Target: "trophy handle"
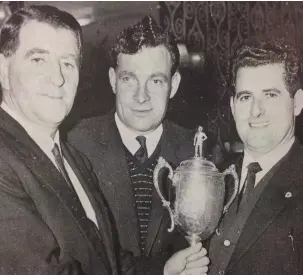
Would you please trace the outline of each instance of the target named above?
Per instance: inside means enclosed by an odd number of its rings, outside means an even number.
[[[239,178],[237,174],[235,169],[235,165],[233,164],[227,169],[223,172],[224,179],[226,175],[232,175],[234,179],[234,191],[230,199],[224,207],[223,214],[225,214],[228,210],[231,204],[234,200],[238,193],[239,185]]]
[[[171,221],[171,226],[168,230],[168,232],[172,232],[174,228],[174,216],[171,208],[170,207],[170,202],[166,200],[165,199],[162,194],[159,187],[158,180],[158,176],[161,169],[165,167],[165,168],[169,169],[169,173],[168,177],[171,181],[173,177],[173,171],[171,167],[168,162],[166,162],[164,158],[160,157],[159,156],[158,163],[155,168],[154,171],[153,175],[154,185],[159,196],[160,196],[162,203],[163,206],[166,207],[170,215]]]

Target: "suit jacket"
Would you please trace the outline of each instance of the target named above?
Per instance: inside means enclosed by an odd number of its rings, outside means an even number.
[[[96,181],[89,162],[68,144],[62,143],[62,152],[78,178],[90,200],[96,213],[99,231],[87,217],[84,210],[76,194],[68,186],[61,174],[49,159],[18,123],[4,111],[0,108],[0,244],[0,274],[13,274],[32,275],[36,274],[51,275],[61,274],[68,275],[85,274],[89,275],[96,274],[117,274],[116,260],[106,208],[98,194]]]
[[[234,220],[227,219],[233,215],[226,214],[222,221],[219,232],[220,236],[214,235],[210,243],[210,256],[212,263],[210,267],[210,274],[230,274],[234,275],[241,274],[252,274],[257,275],[266,274],[303,274],[303,169],[303,149],[296,141],[291,149],[274,170],[258,199],[255,202],[243,228],[237,243],[229,243],[228,237],[234,232],[229,232],[233,225]],[[241,172],[243,154],[236,161],[237,170]],[[224,273],[221,268],[224,262],[228,263]],[[231,258],[225,259],[227,254],[221,252],[231,252]]]
[[[77,149],[86,154],[91,161],[95,172],[98,178],[101,189],[107,201],[112,214],[122,248],[132,252],[135,257],[140,257],[138,225],[136,213],[134,206],[134,200],[124,147],[114,119],[114,113],[101,117],[96,117],[84,120],[71,131],[68,136],[69,140]],[[141,263],[140,268],[137,258],[137,271],[146,274],[162,274],[164,262],[175,252],[188,246],[183,236],[176,230],[172,233],[166,232],[170,225],[170,219],[167,210],[163,207],[160,199],[155,189],[152,196],[152,210],[150,218],[146,248],[148,258],[145,262],[141,257]],[[166,120],[163,125],[164,130],[160,142],[161,148],[159,154],[170,163],[174,169],[179,165],[181,161],[189,158],[194,155],[194,149],[193,145],[194,133]]]

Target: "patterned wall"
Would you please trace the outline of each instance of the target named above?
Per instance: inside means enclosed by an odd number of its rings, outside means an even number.
[[[191,51],[203,51],[205,55],[211,58],[213,66],[211,71],[205,70],[205,74],[215,74],[217,83],[219,84],[215,90],[203,91],[208,94],[213,93],[217,94],[217,99],[211,110],[207,115],[207,130],[217,137],[219,136],[221,140],[232,139],[236,138],[235,131],[229,108],[229,98],[227,93],[227,89],[230,78],[231,59],[238,46],[247,38],[251,36],[277,36],[298,42],[302,47],[303,37],[303,3],[299,2],[206,2],[179,2],[176,1],[172,2],[160,2],[160,20],[162,25],[167,29],[173,32],[178,41],[185,42]],[[203,87],[204,83],[195,84]]]

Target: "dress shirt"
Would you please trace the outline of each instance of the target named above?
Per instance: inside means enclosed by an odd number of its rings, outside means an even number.
[[[47,156],[52,162],[59,171],[60,171],[57,166],[54,155],[53,156],[52,150],[56,142],[59,147],[61,153],[60,139],[59,135],[59,131],[56,132],[54,139],[49,136],[45,135],[43,131],[30,122],[20,116],[15,112],[8,107],[3,101],[1,104],[1,108],[5,111],[23,127],[27,133]],[[64,165],[75,190],[82,205],[88,218],[95,223],[98,228],[98,225],[95,212],[88,197],[74,172],[64,157],[61,152],[64,161]]]
[[[262,171],[261,171],[256,174],[256,178],[255,185],[256,186],[269,170],[279,161],[285,156],[290,149],[293,144],[295,140],[294,136],[292,139],[291,139],[287,142],[279,146],[273,150],[262,156],[258,158],[254,158],[250,155],[248,153],[245,149],[244,152],[244,157],[242,167],[241,177],[240,184],[240,191],[244,185],[245,180],[247,175],[247,167],[249,163],[254,162],[258,162],[262,169]]]
[[[162,135],[163,131],[163,126],[162,124],[157,127],[154,131],[146,134],[139,134],[125,126],[118,116],[116,112],[115,114],[115,121],[119,132],[123,143],[126,147],[131,153],[133,155],[137,152],[140,147],[139,143],[136,139],[137,136],[144,136],[146,139],[146,144],[148,155],[149,158],[152,155],[155,150]]]

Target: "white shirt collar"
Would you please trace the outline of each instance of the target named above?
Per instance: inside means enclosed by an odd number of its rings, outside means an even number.
[[[136,138],[139,134],[134,131],[133,131],[126,126],[125,125],[120,119],[117,114],[116,112],[115,114],[115,121],[119,132],[123,143],[130,152],[134,155],[136,152],[140,147],[140,145]],[[147,134],[140,134],[141,136],[145,136],[148,155],[150,157],[153,153],[155,150],[162,135],[163,131],[163,126],[161,123],[154,131]]]
[[[1,107],[5,112],[6,112],[14,119],[24,128],[27,133],[36,143],[43,151],[49,157],[54,146],[54,143],[57,143],[61,152],[60,140],[59,131],[56,132],[54,139],[47,135],[32,123],[20,116],[18,113],[11,109],[2,100]]]
[[[262,169],[263,170],[256,174],[256,185],[269,170],[279,161],[285,156],[290,149],[293,144],[295,140],[295,137],[294,137],[287,142],[279,146],[273,150],[262,156],[258,158],[253,158],[245,149],[244,152],[244,156],[243,160],[241,177],[240,188],[240,190],[243,185],[247,174],[247,167],[249,163],[254,162],[258,162]]]

